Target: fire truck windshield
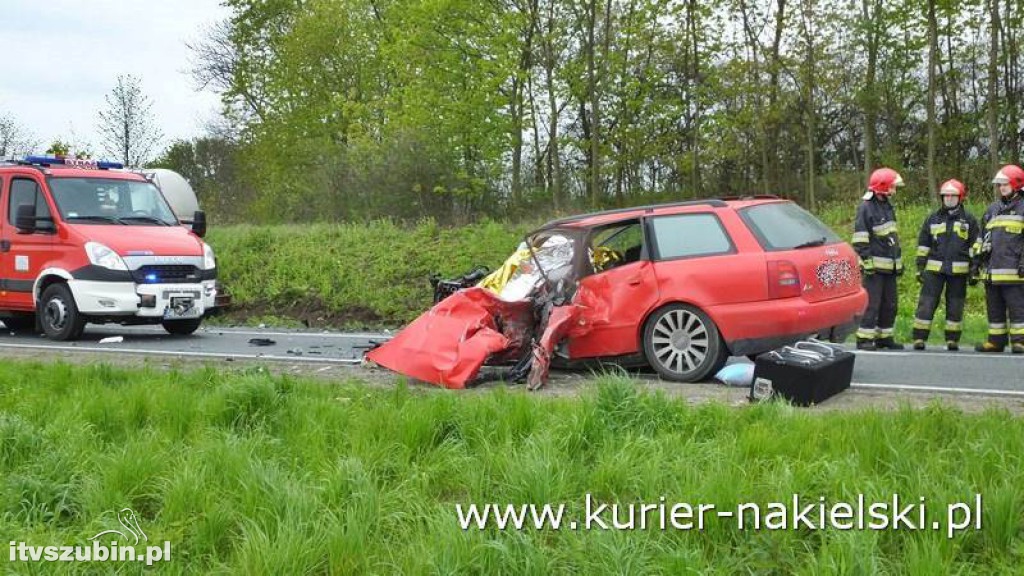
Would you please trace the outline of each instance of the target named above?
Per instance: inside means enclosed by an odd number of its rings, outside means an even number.
[[[178,221],[156,186],[148,182],[98,178],[62,178],[49,178],[49,184],[61,218],[67,222],[103,225],[132,225],[161,226],[178,225]]]

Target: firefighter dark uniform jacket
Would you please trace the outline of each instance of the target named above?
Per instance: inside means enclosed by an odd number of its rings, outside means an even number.
[[[1015,284],[1024,282],[1020,272],[1024,266],[1024,201],[1021,197],[1021,192],[1017,192],[1013,201],[1005,203],[1000,199],[989,206],[982,220],[980,233],[972,251],[983,263],[979,278],[992,284]]]
[[[879,200],[876,194],[869,199],[864,200],[857,210],[852,245],[858,254],[861,266],[865,272],[875,272],[885,274],[902,274],[903,267],[895,212],[890,202]]]
[[[979,226],[977,220],[960,205],[953,209],[941,208],[927,218],[923,224],[919,234],[916,256],[917,269],[950,275],[967,275],[970,271],[971,251],[979,235]]]

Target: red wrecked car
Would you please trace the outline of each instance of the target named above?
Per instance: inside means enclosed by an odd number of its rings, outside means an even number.
[[[696,382],[718,371],[731,355],[755,355],[812,336],[840,341],[854,331],[867,304],[855,251],[817,218],[793,202],[770,195],[736,199],[710,199],[606,211],[556,220],[531,233],[504,265],[479,282],[447,296],[387,342],[367,353],[367,360],[411,377],[449,388],[463,388],[477,379],[482,366],[512,366],[511,379],[527,379],[530,390],[545,384],[550,365],[572,365],[575,361],[610,360],[627,365],[646,363],[667,380]]]

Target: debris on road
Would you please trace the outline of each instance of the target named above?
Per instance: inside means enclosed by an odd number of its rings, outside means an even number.
[[[111,337],[102,338],[98,343],[102,344],[115,343],[119,343],[123,342],[124,338],[123,336],[113,336]]]
[[[277,344],[274,340],[267,338],[253,338],[248,341],[248,343],[253,346],[271,346]]]

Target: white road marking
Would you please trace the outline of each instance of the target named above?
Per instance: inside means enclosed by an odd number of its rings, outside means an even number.
[[[106,347],[44,345],[15,344],[0,343],[0,348],[34,349],[43,350],[77,351],[138,354],[164,356],[180,356],[214,358],[235,358],[263,360],[279,360],[295,362],[326,363],[335,364],[362,364],[362,359],[324,358],[301,356],[256,355],[241,353],[229,353],[189,352]]]
[[[908,357],[913,356],[917,357],[930,358],[937,357],[955,359],[991,359],[1012,360],[1024,363],[1024,355],[1012,355],[1008,353],[1002,353],[998,354],[994,353],[958,352],[904,351],[881,351],[849,350],[858,355],[866,355],[884,357],[888,356],[897,357]]]
[[[1024,390],[1019,390],[972,388],[931,386],[894,384],[872,383],[861,383],[855,382],[851,384],[851,388],[877,389],[884,390],[903,390],[925,392],[937,392],[963,394],[988,395],[1009,396],[1020,397],[1024,398]]]
[[[209,328],[203,333],[208,334],[214,332],[222,332],[226,334],[255,335],[263,336],[270,335],[277,336],[310,337],[339,338],[352,338],[365,339],[390,338],[394,335],[386,334],[358,333],[326,333],[304,332],[284,332],[252,331]]]
[[[196,335],[208,335],[215,336],[219,333],[230,334],[264,336],[318,337],[329,338],[382,339],[391,339],[395,334],[367,333],[331,333],[309,332],[289,332],[224,328],[204,326]],[[136,326],[129,329],[119,330],[124,334],[137,333],[156,334],[167,335],[162,327],[142,327]],[[107,327],[107,331],[117,331]]]

